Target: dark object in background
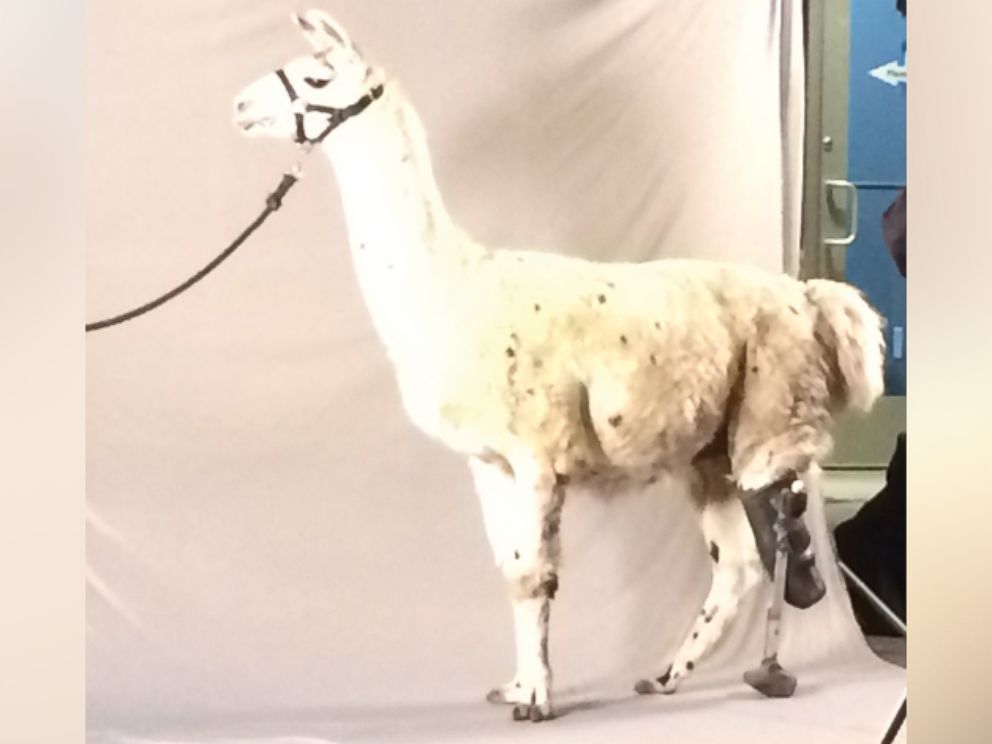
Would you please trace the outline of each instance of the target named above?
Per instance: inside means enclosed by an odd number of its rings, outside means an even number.
[[[862,507],[854,517],[838,526],[834,533],[839,558],[905,623],[906,615],[906,433],[898,435],[895,451],[886,470],[886,483],[882,490]],[[906,278],[906,231],[907,189],[904,188],[883,215],[882,224],[883,237],[902,276]],[[865,635],[902,635],[857,591],[849,591],[856,617]]]
[[[880,600],[902,620],[906,623],[906,433],[898,435],[894,452],[887,467],[885,486],[851,518],[835,528],[834,535],[839,559],[873,591]],[[907,188],[903,189],[882,216],[882,234],[893,260],[901,275],[906,278],[906,232]],[[902,636],[900,632],[853,587],[847,586],[857,621],[865,635]],[[896,0],[896,10],[906,16],[906,0]]]
[[[882,490],[862,507],[855,516],[838,526],[834,532],[839,557],[901,620],[906,621],[906,436],[904,432],[897,439],[896,448],[886,471],[886,482]],[[850,593],[855,615],[865,635],[902,636],[857,590]]]
[[[888,246],[893,259],[902,276],[906,279],[906,224],[907,202],[907,189],[903,188],[895,200],[888,208],[883,215],[882,226],[883,238]]]

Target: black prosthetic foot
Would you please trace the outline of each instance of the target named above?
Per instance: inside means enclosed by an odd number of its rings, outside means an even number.
[[[826,593],[825,584],[816,565],[809,532],[802,518],[807,506],[807,496],[805,492],[792,490],[793,483],[801,483],[793,477],[787,477],[761,490],[745,494],[742,500],[746,514],[754,534],[759,555],[769,576],[773,576],[777,543],[775,524],[780,517],[776,503],[780,497],[783,505],[782,524],[786,534],[789,551],[785,593],[785,602],[799,609],[805,609],[817,603]]]
[[[771,658],[764,660],[760,666],[744,673],[744,679],[751,687],[767,697],[780,698],[792,697],[797,686],[797,678],[783,669],[776,659]]]

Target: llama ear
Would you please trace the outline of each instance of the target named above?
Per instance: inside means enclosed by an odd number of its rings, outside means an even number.
[[[326,12],[318,9],[311,9],[304,14],[306,23],[315,29],[316,34],[320,37],[324,49],[335,46],[353,49],[352,43],[347,33],[341,25],[337,22]]]
[[[316,23],[305,15],[294,13],[290,16],[303,35],[309,45],[317,52],[325,52],[333,47],[341,45],[336,37],[329,36],[321,24]]]
[[[305,17],[294,12],[289,15],[293,23],[305,34],[316,32],[316,27],[311,24]]]
[[[315,51],[326,51],[333,43],[327,36],[325,32],[311,21],[304,15],[292,13],[291,18],[295,25],[300,29],[308,43],[313,47]]]

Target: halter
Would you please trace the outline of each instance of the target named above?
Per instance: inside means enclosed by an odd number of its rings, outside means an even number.
[[[296,127],[295,141],[301,145],[313,145],[321,142],[337,127],[349,119],[361,113],[373,102],[382,96],[384,88],[382,84],[377,85],[355,103],[343,108],[338,108],[313,104],[299,97],[283,68],[278,68],[275,73],[285,89],[293,105]],[[321,113],[327,116],[328,123],[324,130],[315,138],[307,137],[305,129],[305,115],[314,112]]]

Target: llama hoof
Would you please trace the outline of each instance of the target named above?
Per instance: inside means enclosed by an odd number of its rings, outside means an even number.
[[[662,675],[654,679],[641,679],[636,683],[634,688],[637,693],[642,695],[653,694],[664,694],[669,695],[674,693],[677,689],[680,676],[677,672],[673,673],[671,665]]]
[[[485,696],[488,702],[496,704],[506,704],[513,705],[512,716],[514,721],[524,721],[539,722],[553,718],[551,703],[548,694],[544,689],[517,682],[511,682],[493,689]],[[538,703],[539,698],[544,702]]]
[[[512,711],[512,717],[514,721],[529,721],[533,723],[537,723],[549,720],[553,718],[553,714],[550,703],[539,705],[531,703],[532,704],[521,704],[515,705]]]
[[[661,687],[655,682],[649,679],[642,679],[637,681],[634,687],[635,691],[636,692],[641,695],[647,695],[661,692]]]

